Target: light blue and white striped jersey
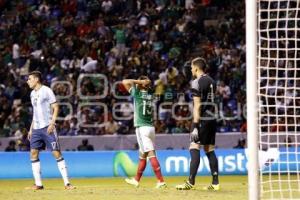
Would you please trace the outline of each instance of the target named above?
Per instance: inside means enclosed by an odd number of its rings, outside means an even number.
[[[52,89],[46,86],[42,85],[42,87],[38,90],[37,91],[33,90],[30,95],[31,101],[33,108],[33,129],[40,129],[45,127],[49,125],[51,121],[52,117],[52,115],[51,104],[55,103],[56,99]]]

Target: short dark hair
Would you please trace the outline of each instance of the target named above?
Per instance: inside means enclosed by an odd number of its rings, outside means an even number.
[[[39,71],[33,71],[29,73],[28,76],[32,75],[33,76],[39,79],[40,82],[42,82],[42,73]]]
[[[140,80],[148,80],[149,79],[150,80],[148,76],[142,75],[137,79]]]
[[[207,66],[205,59],[200,57],[198,57],[192,60],[192,65],[197,67],[203,70],[204,72]]]
[[[144,75],[142,75],[137,79],[140,80],[150,80],[148,76]],[[151,82],[148,86],[147,84],[147,90],[151,91],[152,93],[152,89]]]

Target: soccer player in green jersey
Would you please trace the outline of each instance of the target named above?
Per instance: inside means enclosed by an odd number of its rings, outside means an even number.
[[[128,79],[123,80],[122,82],[126,89],[131,95],[134,101],[134,125],[136,129],[136,133],[137,139],[139,146],[139,162],[136,176],[133,178],[128,178],[124,180],[128,183],[138,188],[139,182],[146,167],[148,157],[152,166],[154,172],[159,182],[156,184],[156,188],[165,188],[166,184],[161,173],[160,165],[158,160],[156,156],[154,145],[155,141],[155,129],[153,125],[153,95],[149,90],[151,82],[147,76],[141,76],[138,80]]]

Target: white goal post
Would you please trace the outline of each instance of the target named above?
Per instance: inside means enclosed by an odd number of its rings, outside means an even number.
[[[246,4],[246,33],[247,95],[248,161],[248,196],[249,200],[267,199],[300,199],[300,84],[300,0],[245,0]]]
[[[246,4],[246,67],[247,65],[246,74],[247,102],[247,144],[249,153],[248,160],[248,194],[249,200],[258,200],[259,196],[258,158],[258,128],[257,101],[258,103],[257,96],[257,46],[257,22],[256,18],[257,14],[257,0],[245,0]]]

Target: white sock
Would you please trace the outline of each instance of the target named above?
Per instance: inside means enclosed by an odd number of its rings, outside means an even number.
[[[38,186],[42,186],[41,173],[40,161],[38,158],[37,160],[33,160],[31,161],[32,163],[32,169],[35,182],[35,185]]]
[[[58,160],[57,158],[57,162],[58,168],[61,174],[65,185],[69,184],[70,183],[69,181],[67,169],[65,161],[63,158],[59,158]]]

